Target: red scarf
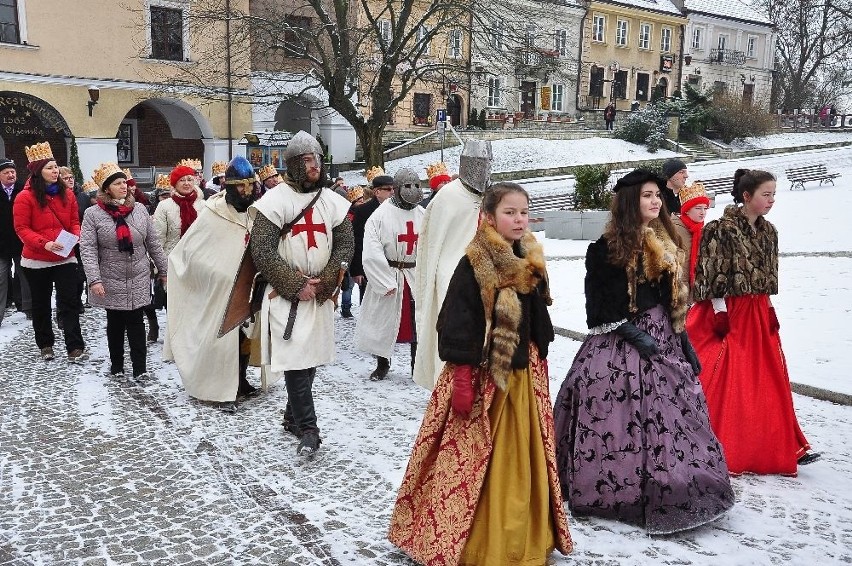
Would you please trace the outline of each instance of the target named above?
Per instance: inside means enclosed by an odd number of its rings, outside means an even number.
[[[115,223],[116,234],[118,245],[118,251],[127,252],[132,255],[134,251],[131,232],[125,218],[133,211],[133,206],[117,205],[105,203],[99,200],[97,204],[99,207],[112,217]]]
[[[182,237],[197,217],[197,212],[193,205],[197,197],[197,193],[194,189],[190,194],[184,196],[176,192],[173,193],[172,198],[179,206],[181,225],[180,234]]]
[[[685,214],[681,214],[680,219],[683,224],[692,235],[690,255],[688,264],[690,288],[694,283],[696,265],[702,230],[705,222],[696,222],[691,219]]]

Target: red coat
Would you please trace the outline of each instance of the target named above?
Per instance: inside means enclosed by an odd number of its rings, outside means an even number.
[[[14,228],[23,243],[22,257],[35,260],[52,262],[61,261],[65,259],[58,255],[45,249],[45,244],[50,241],[54,241],[63,229],[76,235],[80,236],[80,222],[77,202],[72,190],[66,189],[64,202],[57,196],[53,197],[47,194],[47,206],[41,208],[31,188],[28,180],[20,194],[15,199],[13,211]]]

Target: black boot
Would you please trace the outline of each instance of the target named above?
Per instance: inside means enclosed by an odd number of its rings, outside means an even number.
[[[153,308],[149,307],[144,309],[144,311],[149,323],[149,328],[147,338],[148,343],[154,343],[158,341],[159,335],[159,326],[156,312]]]
[[[285,371],[285,383],[293,419],[300,432],[302,441],[297,449],[297,454],[304,454],[311,457],[318,447],[320,442],[319,433],[312,392],[312,386],[315,374],[315,368],[307,368],[309,369]]]
[[[238,398],[251,398],[257,396],[260,392],[260,390],[249,383],[246,376],[247,374],[247,369],[249,361],[249,355],[239,355],[239,379],[237,395]]]
[[[296,423],[292,413],[292,409],[289,400],[286,406],[282,422],[281,424],[287,431],[297,437],[301,437],[301,431]]]
[[[388,373],[390,366],[389,359],[377,355],[377,368],[373,371],[369,377],[370,381],[377,381],[385,379]]]
[[[411,361],[410,359],[411,371],[413,377],[417,347],[417,342],[412,342],[410,345],[410,355]]]

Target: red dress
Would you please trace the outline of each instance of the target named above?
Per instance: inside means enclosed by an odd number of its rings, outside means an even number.
[[[712,428],[723,446],[729,470],[733,474],[743,473],[796,475],[798,458],[811,448],[799,426],[794,410],[789,377],[779,335],[770,328],[768,294],[753,294],[726,297],[731,332],[722,340],[713,331],[713,307],[709,299],[695,304],[687,315],[686,329],[703,367],[699,377],[705,392]]]

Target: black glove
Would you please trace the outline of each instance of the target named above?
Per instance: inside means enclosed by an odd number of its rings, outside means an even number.
[[[632,345],[639,353],[642,358],[647,359],[660,352],[658,346],[654,339],[646,332],[640,329],[630,322],[625,322],[616,328],[614,332],[622,337]]]
[[[690,341],[686,332],[685,331],[680,334],[681,344],[685,359],[687,360],[692,368],[695,375],[698,376],[701,371],[701,365],[694,349]]]

